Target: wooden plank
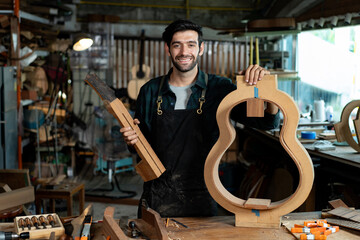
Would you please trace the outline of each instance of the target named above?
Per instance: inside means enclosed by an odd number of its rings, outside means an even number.
[[[230,67],[231,65],[230,60],[231,62],[230,58],[231,60],[231,47],[229,42],[227,49],[227,77],[230,78],[231,76],[231,67]]]
[[[111,240],[125,240],[129,239],[122,230],[119,225],[113,218],[114,212],[114,208],[112,207],[107,207],[104,212],[102,228],[101,230],[106,239],[109,235]]]
[[[271,203],[271,199],[264,199],[250,198],[244,203],[245,208],[252,209],[268,209]]]
[[[264,117],[264,102],[262,99],[256,98],[250,98],[252,99],[247,99],[246,104],[247,102],[247,117]]]
[[[167,67],[168,61],[167,62],[168,59],[167,58],[168,56],[164,48],[163,48],[164,50],[163,54],[163,59],[162,57],[163,61],[164,74],[166,74],[168,71]]]
[[[10,187],[6,184],[4,183],[0,183],[0,188],[2,188],[5,192],[9,192],[12,191]]]
[[[340,199],[334,199],[336,200],[328,201],[328,202],[333,208],[337,208],[339,207],[350,208]]]
[[[130,80],[130,51],[129,53],[130,47],[130,40],[126,40],[126,62],[125,60],[126,64],[126,86],[127,84]]]
[[[353,221],[341,219],[333,218],[326,218],[326,219],[329,224],[343,227],[352,229],[359,230],[360,232],[360,223],[355,222]]]
[[[158,45],[158,52],[157,50],[158,54],[158,59],[157,57],[158,65],[158,76],[161,76],[162,75],[161,68],[161,58],[162,60],[161,55],[162,54],[161,51],[162,53],[161,49],[162,51],[161,47],[161,43],[159,40]]]
[[[219,63],[220,59],[220,44],[221,43],[217,42],[217,46],[216,57],[216,75],[219,75],[220,73],[219,67],[220,65],[220,61]]]
[[[215,42],[213,41],[211,45],[211,50],[212,48],[211,53],[211,73],[214,74],[214,69],[215,55],[214,57],[215,53]]]
[[[179,239],[183,240],[190,239],[223,240],[237,239],[258,240],[292,240],[297,239],[284,228],[268,229],[270,228],[255,228],[235,227],[234,219],[230,216],[216,216],[218,217],[200,218],[173,218],[177,221],[189,227],[186,228],[175,222],[170,221],[166,230],[167,230],[169,239]]]
[[[98,94],[103,101],[105,105],[109,112],[113,114],[115,118],[116,118],[123,127],[130,127],[137,132],[138,140],[134,146],[137,152],[142,160],[134,167],[138,173],[142,177],[144,181],[152,180],[159,177],[165,170],[163,165],[156,155],[154,151],[142,133],[139,127],[133,123],[133,119],[128,111],[123,104],[119,99],[115,97],[114,92],[102,81],[94,74],[88,74],[85,80]]]
[[[115,53],[115,62],[116,78],[116,88],[119,89],[119,40],[115,40],[116,44]]]
[[[147,60],[147,65],[151,67],[149,68],[152,69],[151,66],[152,66],[151,63],[151,42],[149,39],[147,42],[148,47],[147,45],[147,49],[148,48],[147,58],[148,62]]]
[[[125,40],[123,38],[121,41],[121,79],[122,83],[121,87],[124,88],[126,87],[125,74],[125,69],[124,52],[125,52],[124,45]]]
[[[204,55],[205,59],[205,72],[209,72],[209,42],[204,42],[204,51],[205,57]]]
[[[132,52],[131,57],[131,64],[132,62],[131,66],[135,66],[136,64],[135,58],[136,46],[135,39],[132,39],[131,43],[132,45],[132,49],[131,54]]]
[[[27,203],[32,202],[35,200],[34,189],[31,185],[27,187],[21,188],[13,190],[9,192],[5,192],[0,194],[0,211],[3,210],[13,207],[21,205]]]
[[[238,71],[239,73],[242,69],[241,68],[241,62],[242,64],[241,59],[241,47],[242,47],[241,43],[238,43]]]
[[[152,67],[153,71],[153,78],[157,76],[157,70],[156,63],[157,59],[156,54],[156,41],[153,41],[153,69]]]
[[[158,213],[150,208],[142,206],[141,211],[142,211],[142,215],[141,219],[131,219],[127,222],[129,226],[131,221],[135,224],[135,228],[139,229],[143,235],[150,239],[168,240],[168,234],[165,228],[165,226],[164,221],[163,221]]]
[[[360,212],[358,211],[343,207],[339,207],[327,212],[329,214],[331,214],[340,217],[348,219],[353,221],[360,222]]]
[[[237,43],[233,42],[233,54],[232,69],[233,75],[237,74],[236,73],[236,65],[237,67],[236,62],[236,44]]]
[[[247,26],[248,26],[249,29],[264,29],[283,28],[295,28],[296,26],[296,22],[294,18],[275,18],[271,19],[258,19],[250,21]]]

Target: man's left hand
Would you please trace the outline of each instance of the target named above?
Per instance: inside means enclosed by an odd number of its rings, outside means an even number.
[[[245,81],[250,85],[256,85],[258,81],[259,81],[264,77],[262,76],[267,75],[271,73],[267,70],[256,64],[254,65],[249,65],[247,69],[240,72],[240,74],[244,74],[245,72]]]

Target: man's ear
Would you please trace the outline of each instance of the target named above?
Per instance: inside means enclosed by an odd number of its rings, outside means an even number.
[[[172,56],[170,54],[170,50],[168,45],[167,44],[166,42],[164,48],[165,48],[165,52],[166,52],[168,56]]]
[[[202,56],[204,51],[204,43],[203,41],[200,45],[199,54],[199,56]]]

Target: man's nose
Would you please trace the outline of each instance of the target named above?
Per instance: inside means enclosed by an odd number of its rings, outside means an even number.
[[[182,54],[186,53],[188,49],[186,45],[182,45],[180,49],[180,53]]]

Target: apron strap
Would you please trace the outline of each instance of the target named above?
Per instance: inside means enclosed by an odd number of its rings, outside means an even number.
[[[161,91],[163,85],[165,80],[166,75],[164,75],[161,80],[158,93],[158,97],[156,103],[157,101],[157,113],[158,115],[162,115],[163,111],[161,109],[162,98]],[[199,99],[200,106],[199,107],[197,110],[198,115],[199,114],[202,114],[202,106],[205,102],[206,87],[202,89],[201,97]],[[205,84],[207,87],[208,79],[208,75],[209,74],[205,73]]]

